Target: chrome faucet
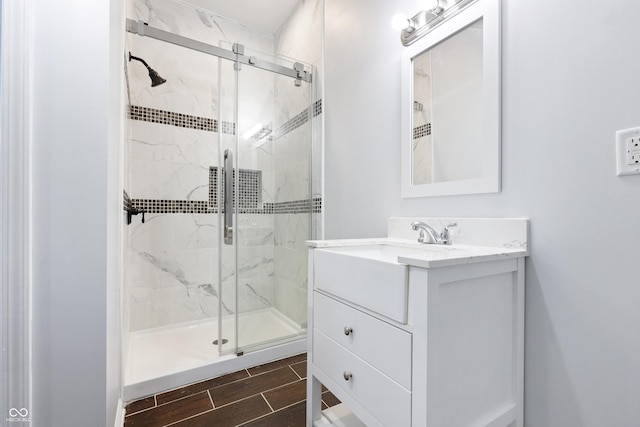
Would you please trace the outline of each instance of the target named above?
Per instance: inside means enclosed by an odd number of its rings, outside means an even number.
[[[452,243],[449,229],[458,225],[454,223],[447,225],[439,234],[432,226],[420,221],[416,221],[411,224],[412,229],[416,231],[420,231],[418,242],[428,244],[434,244],[451,245]],[[429,241],[425,241],[425,232],[429,237]]]

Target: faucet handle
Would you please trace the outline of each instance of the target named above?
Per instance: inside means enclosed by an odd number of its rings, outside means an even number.
[[[418,241],[420,243],[424,243],[425,234],[424,233],[424,228],[421,228],[425,225],[423,222],[419,221],[415,221],[411,223],[411,226],[412,230],[417,231],[419,230],[419,234]]]
[[[411,223],[411,226],[412,230],[417,231],[420,227],[425,225],[425,223],[420,221],[415,221]]]
[[[453,223],[444,227],[441,233],[440,237],[443,243],[446,244],[450,245],[451,243],[450,228],[457,227],[457,223]]]

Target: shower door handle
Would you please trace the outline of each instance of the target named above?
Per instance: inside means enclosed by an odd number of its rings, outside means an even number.
[[[225,149],[224,154],[224,176],[225,180],[224,187],[224,243],[227,245],[233,245],[233,155],[231,149]]]

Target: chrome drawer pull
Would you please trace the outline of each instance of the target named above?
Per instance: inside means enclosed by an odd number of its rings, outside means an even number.
[[[352,377],[353,376],[351,372],[347,371],[344,371],[343,376],[346,381],[349,381]]]
[[[345,325],[344,329],[344,333],[347,337],[348,336],[352,333],[353,333],[353,329],[350,327],[346,327]]]

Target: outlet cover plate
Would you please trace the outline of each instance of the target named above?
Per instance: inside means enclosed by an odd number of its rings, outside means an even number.
[[[640,149],[635,150],[635,143],[640,141],[640,127],[616,131],[616,150],[617,172],[617,176],[640,174],[640,165],[629,161],[632,158],[636,159],[640,154]]]

